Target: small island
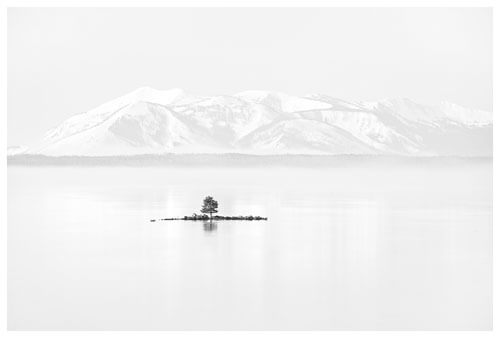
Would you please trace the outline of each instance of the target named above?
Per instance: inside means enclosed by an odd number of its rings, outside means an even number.
[[[268,220],[268,217],[256,216],[221,216],[217,215],[213,216],[213,214],[218,212],[218,203],[212,196],[207,196],[204,200],[201,210],[200,210],[202,214],[198,214],[194,213],[190,216],[186,216],[174,218],[151,219],[150,222],[163,221],[185,220],[186,221],[210,221],[215,220],[219,221],[224,220],[240,220],[253,221]]]

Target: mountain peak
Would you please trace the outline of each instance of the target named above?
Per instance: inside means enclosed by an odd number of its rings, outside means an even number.
[[[277,111],[281,111],[285,113],[294,113],[315,110],[327,109],[331,108],[331,105],[327,103],[303,97],[298,97],[278,92],[274,92],[254,90],[246,91],[235,94],[238,98],[251,103],[256,103],[265,105]]]
[[[160,104],[165,105],[173,103],[174,101],[186,96],[186,92],[180,88],[176,88],[165,90],[160,90],[149,87],[141,87],[137,89],[129,94],[125,95],[124,97],[130,98],[131,101],[142,101]]]

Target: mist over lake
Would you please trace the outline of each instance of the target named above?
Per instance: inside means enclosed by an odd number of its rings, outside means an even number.
[[[8,325],[10,330],[132,330],[217,329],[285,330],[305,329],[359,329],[486,330],[492,328],[492,164],[490,159],[424,164],[350,164],[318,169],[292,166],[234,167],[215,166],[201,167],[158,166],[144,167],[109,166],[105,167],[8,166]],[[148,220],[199,213],[203,198],[208,195],[216,197],[221,215],[259,215],[268,217],[267,221],[219,221],[209,228],[203,222],[189,221],[152,222]]]

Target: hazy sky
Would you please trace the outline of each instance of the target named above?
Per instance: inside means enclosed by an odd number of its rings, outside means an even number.
[[[318,92],[349,100],[373,100],[391,97],[407,97],[422,103],[433,103],[446,100],[474,108],[492,110],[492,13],[490,9],[456,8],[452,9],[332,8],[291,9],[277,8],[194,8],[190,9],[156,8],[133,9],[100,8],[11,8],[8,12],[8,145],[30,144],[41,138],[45,131],[72,115],[87,110],[142,86],[150,86],[159,89],[178,87],[195,94],[230,94],[249,89],[273,90],[298,95]]]

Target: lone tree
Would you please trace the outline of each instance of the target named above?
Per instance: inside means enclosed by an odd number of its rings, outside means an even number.
[[[218,209],[218,202],[211,197],[212,196],[208,196],[204,199],[202,207],[201,212],[206,214],[210,214],[210,219],[212,219],[212,214],[218,212],[217,207]]]

